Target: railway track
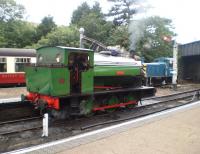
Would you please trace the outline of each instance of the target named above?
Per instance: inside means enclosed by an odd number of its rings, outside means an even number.
[[[4,103],[0,103],[0,123],[8,121],[12,121],[20,119],[28,118],[36,116],[39,116],[39,112],[38,110],[34,110],[34,106],[32,104],[25,102],[15,101],[17,102],[13,102],[9,103],[9,102]]]
[[[36,117],[34,117],[19,119],[10,121],[0,122],[0,136],[10,135],[23,132],[28,131],[30,131],[40,129],[42,128],[42,124],[41,121],[42,117],[40,116]]]
[[[174,99],[178,99],[184,97],[190,96],[193,95],[191,96],[196,95],[198,97],[200,97],[200,89],[196,89],[194,90],[190,90],[182,92],[180,92],[173,94],[162,96],[156,96],[143,99],[144,100],[152,100],[150,99],[161,101],[169,101]]]
[[[121,118],[114,120],[107,121],[103,122],[96,123],[91,125],[82,126],[81,129],[83,130],[99,126],[104,125],[110,125],[110,124],[122,122],[130,120],[139,118],[150,115],[156,113],[171,109],[179,107],[190,103],[194,102],[193,96],[186,96],[183,98],[176,98],[176,100],[165,100],[161,102],[158,102],[146,105],[142,105],[138,107],[137,106],[135,110],[134,108],[134,112],[140,112],[139,114],[135,114],[131,115]],[[187,99],[189,100],[186,100]]]
[[[42,139],[41,138],[42,121],[40,116],[11,120],[13,121],[8,121],[0,122],[0,140],[1,144],[0,149],[4,149],[0,152],[8,151],[20,148],[52,141],[56,139],[60,139],[80,134],[86,132],[98,129],[109,126],[115,124],[121,123],[125,121],[142,117],[152,114],[160,112],[166,110],[182,106],[193,102],[199,99],[199,95],[200,89],[196,89],[198,90],[193,90],[167,96],[149,98],[142,100],[142,105],[138,105],[136,108],[130,109],[121,109],[116,111],[112,113],[103,113],[90,117],[82,117],[74,118],[63,121],[56,121],[52,122],[49,128],[49,132],[50,136],[48,138]],[[12,139],[12,146],[5,146],[7,145],[6,141],[1,142],[1,137],[2,136],[8,140]],[[24,137],[22,138],[23,134],[28,134],[28,138]],[[144,103],[150,101],[152,103]],[[2,145],[5,148],[1,148]],[[5,128],[10,128],[9,130]],[[28,140],[30,142],[25,142]]]
[[[42,118],[41,116],[37,116],[39,117],[34,117],[21,119],[15,120],[10,121],[0,122],[0,125],[11,124],[18,122],[28,121]]]

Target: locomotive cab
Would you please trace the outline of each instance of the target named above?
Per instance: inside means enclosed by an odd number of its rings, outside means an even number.
[[[26,74],[26,80],[28,91],[45,95],[56,96],[66,96],[72,94],[85,93],[89,93],[93,92],[93,55],[93,51],[85,49],[74,48],[64,47],[43,47],[38,49],[37,50],[37,60],[36,65],[27,66],[25,70]]]
[[[70,94],[78,93],[91,92],[92,92],[93,83],[93,77],[89,74],[93,71],[91,70],[92,66],[90,63],[90,57],[88,53],[72,52],[70,52],[69,55],[68,62],[68,66],[70,74],[70,84],[71,82],[70,89]]]

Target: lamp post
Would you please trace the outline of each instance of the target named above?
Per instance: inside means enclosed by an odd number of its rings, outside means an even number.
[[[167,42],[172,42],[173,46],[173,66],[171,74],[172,72],[172,85],[174,90],[178,89],[177,88],[177,79],[178,69],[177,65],[178,61],[177,62],[178,49],[178,45],[175,39],[173,41],[170,36],[165,36],[164,35],[163,40]]]
[[[85,32],[84,28],[81,27],[79,30],[80,34],[80,48],[84,48],[83,42],[84,34],[84,30]]]
[[[176,41],[174,39],[173,44],[173,69],[172,76],[173,74],[172,78],[172,82],[173,88],[175,91],[177,88],[177,71],[178,73],[177,62],[178,62],[177,59],[178,49],[178,45]]]

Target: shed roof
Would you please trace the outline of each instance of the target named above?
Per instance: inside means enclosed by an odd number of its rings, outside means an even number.
[[[186,43],[188,44],[179,45],[179,52],[180,56],[191,56],[200,55],[200,41],[194,41],[196,42]]]

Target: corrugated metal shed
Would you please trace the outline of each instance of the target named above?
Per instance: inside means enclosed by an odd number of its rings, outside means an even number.
[[[0,48],[0,56],[11,56],[26,57],[35,57],[36,55],[36,50],[34,49],[23,49],[9,48]]]
[[[200,55],[195,55],[197,56],[185,56],[180,58],[179,63],[179,70],[178,68],[179,72],[179,79],[182,80],[189,80],[195,82],[200,82]]]
[[[188,44],[179,45],[179,54],[181,57],[185,56],[189,56],[200,55],[200,41],[195,41],[197,42],[186,43]]]

